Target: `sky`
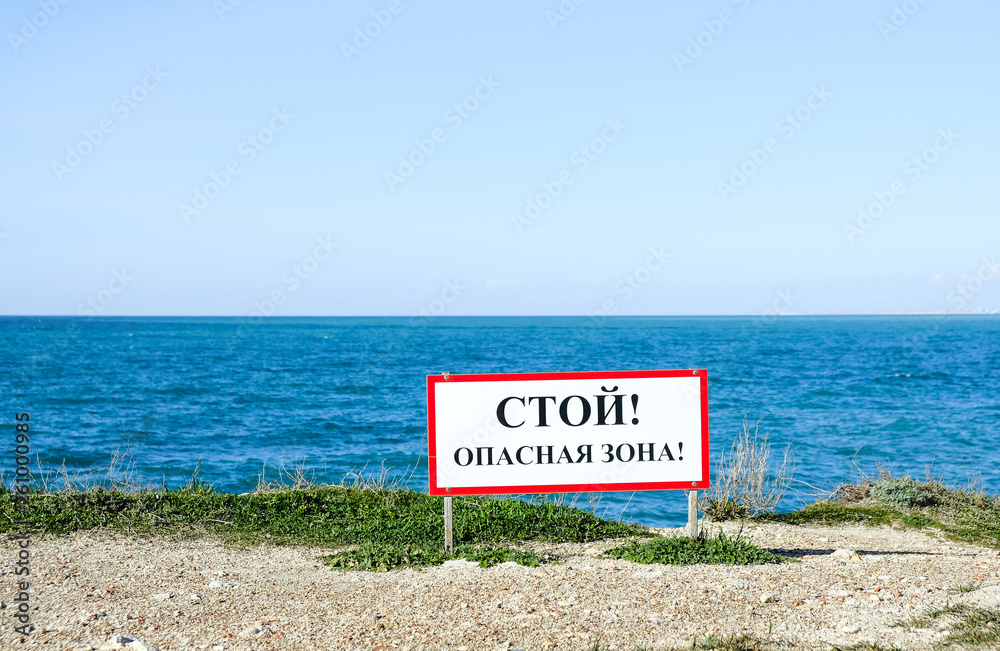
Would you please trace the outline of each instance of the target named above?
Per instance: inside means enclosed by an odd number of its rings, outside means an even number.
[[[722,0],[700,3],[588,0],[486,2],[193,0],[158,3],[7,0],[0,10],[0,315],[432,315],[744,315],[997,310],[1000,302],[1000,233],[996,204],[1000,4],[983,0],[844,0],[833,2]]]

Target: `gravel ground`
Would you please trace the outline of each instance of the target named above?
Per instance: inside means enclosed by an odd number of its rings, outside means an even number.
[[[754,524],[743,532],[762,547],[790,550],[802,562],[752,567],[641,565],[596,557],[615,543],[536,545],[532,548],[562,561],[535,569],[506,564],[485,570],[461,560],[434,569],[371,573],[333,571],[317,562],[322,549],[266,546],[230,548],[211,538],[132,537],[108,532],[88,532],[32,539],[30,611],[34,631],[25,639],[14,631],[16,584],[13,574],[16,543],[4,537],[0,582],[5,608],[0,611],[0,643],[3,649],[302,649],[589,649],[596,639],[613,649],[690,647],[693,638],[744,632],[810,649],[870,642],[907,649],[925,649],[944,636],[942,628],[916,629],[891,625],[949,602],[997,599],[992,590],[955,594],[953,588],[972,583],[987,587],[1000,584],[998,551],[951,542],[924,532],[873,528],[821,528]]]

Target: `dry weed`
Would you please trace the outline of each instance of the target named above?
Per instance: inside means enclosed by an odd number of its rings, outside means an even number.
[[[752,430],[744,418],[742,430],[733,443],[728,455],[724,453],[717,464],[715,482],[702,503],[702,510],[713,519],[722,520],[773,510],[786,492],[792,480],[793,468],[790,457],[790,446],[785,448],[781,462],[771,471],[771,448],[767,433],[761,433],[759,422]]]

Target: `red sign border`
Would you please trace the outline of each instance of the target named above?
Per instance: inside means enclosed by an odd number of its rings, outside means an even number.
[[[427,376],[428,443],[429,457],[429,494],[437,496],[470,495],[503,495],[549,493],[627,491],[648,490],[701,490],[710,487],[708,388],[708,369],[689,369],[685,370],[657,370],[635,371],[520,373],[500,374],[444,374]],[[663,482],[628,482],[597,484],[576,484],[476,487],[443,487],[438,485],[436,447],[435,388],[438,383],[449,382],[527,381],[550,380],[657,378],[670,377],[690,377],[695,374],[700,378],[701,409],[702,479],[697,481]]]

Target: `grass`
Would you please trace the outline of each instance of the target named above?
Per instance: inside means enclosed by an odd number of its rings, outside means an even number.
[[[327,486],[304,489],[242,494],[221,493],[202,487],[134,493],[96,489],[80,492],[36,492],[31,495],[28,517],[37,532],[58,534],[101,527],[140,533],[162,530],[201,527],[254,541],[265,536],[277,542],[329,545],[391,542],[401,544],[421,544],[429,540],[443,540],[443,500],[404,489],[372,490]],[[646,534],[644,527],[605,520],[585,511],[549,503],[473,497],[455,497],[455,541],[479,543],[528,540],[579,542]],[[11,531],[14,515],[11,491],[0,489],[0,532]]]
[[[796,525],[814,524],[825,525],[850,524],[863,524],[871,526],[890,525],[901,518],[903,514],[892,508],[877,504],[861,506],[844,504],[835,502],[818,502],[798,510],[785,513],[767,513],[755,515],[754,520],[766,522],[775,522]]]
[[[674,647],[673,651],[680,651],[687,649],[698,651],[761,651],[794,650],[804,648],[783,639],[771,640],[744,633],[733,633],[728,635],[714,635],[702,638],[695,637],[690,646],[682,647]],[[876,643],[860,643],[849,647],[831,646],[832,651],[902,651],[896,647],[884,647]],[[588,651],[611,651],[598,642],[589,647]],[[649,651],[648,647],[636,646],[632,651]]]
[[[194,482],[181,490],[127,491],[97,487],[81,491],[33,491],[25,518],[37,533],[60,534],[103,527],[132,534],[183,532],[198,535],[204,532],[219,534],[230,542],[253,543],[265,540],[274,543],[350,548],[325,559],[331,566],[355,569],[379,569],[436,564],[451,558],[468,558],[486,566],[510,560],[533,566],[546,560],[531,552],[516,550],[514,546],[528,541],[583,542],[612,538],[650,535],[644,527],[602,519],[589,512],[545,501],[528,502],[517,500],[477,497],[454,498],[454,533],[456,555],[443,554],[443,500],[401,488],[326,486],[236,494],[216,492],[202,483]],[[0,532],[11,532],[16,515],[12,491],[0,488]]]
[[[264,540],[277,544],[299,544],[341,549],[322,558],[331,567],[356,570],[386,570],[433,565],[459,557],[487,566],[510,561],[533,567],[551,560],[524,547],[527,542],[586,542],[615,538],[640,538],[607,552],[607,556],[636,562],[673,564],[718,563],[738,565],[781,562],[784,558],[723,534],[697,540],[655,537],[643,526],[608,520],[548,496],[529,501],[483,497],[454,497],[454,554],[443,553],[443,500],[402,488],[403,482],[389,479],[385,468],[373,477],[353,472],[348,483],[316,486],[300,469],[285,473],[285,480],[267,481],[262,471],[256,491],[239,495],[217,492],[194,476],[186,488],[173,489],[137,482],[127,456],[116,453],[104,485],[88,485],[62,471],[62,488],[56,489],[44,480],[30,495],[28,514],[15,513],[14,493],[0,484],[0,533],[12,532],[15,520],[26,519],[36,533],[61,534],[100,527],[132,534],[181,533],[190,535],[215,534],[230,542],[250,544]],[[1000,549],[1000,499],[973,488],[951,489],[938,482],[896,478],[883,470],[877,478],[865,477],[835,490],[830,501],[823,500],[791,513],[758,512],[753,520],[802,525],[866,524],[938,530],[953,539]],[[758,459],[741,467],[763,471],[768,454],[765,444],[745,427],[748,438],[741,453]],[[742,518],[762,503],[720,495]]]
[[[645,564],[657,563],[675,565],[710,564],[749,565],[786,562],[786,558],[759,548],[748,541],[729,538],[721,531],[716,537],[712,538],[660,537],[645,541],[633,541],[607,551],[604,556]]]
[[[761,651],[786,647],[782,642],[772,642],[744,634],[733,634],[725,636],[711,636],[703,638],[695,638],[692,642],[692,646],[683,648],[698,650],[734,651]],[[587,651],[610,651],[609,647],[605,647],[599,642],[595,642]],[[632,651],[650,651],[649,647],[635,646]]]
[[[715,480],[701,502],[701,509],[714,521],[730,520],[773,510],[780,501],[792,480],[793,469],[790,458],[790,448],[786,446],[781,463],[775,464],[770,462],[771,448],[767,433],[761,433],[759,423],[752,429],[745,418],[741,431],[734,440],[728,453],[722,452],[716,466]]]
[[[938,645],[942,647],[980,649],[996,649],[1000,644],[1000,610],[981,608],[965,605],[955,605],[930,611],[922,617],[901,623],[901,625],[922,628],[927,628],[935,624],[937,620],[944,619],[950,632]]]
[[[861,475],[859,479],[844,484],[816,503],[788,513],[773,513],[775,507],[793,479],[787,449],[782,460],[776,464],[770,462],[771,450],[766,433],[762,435],[758,426],[752,429],[744,419],[743,427],[727,455],[720,457],[713,486],[705,495],[700,506],[709,518],[716,521],[750,518],[757,521],[786,523],[796,525],[810,524],[829,525],[852,524],[938,530],[951,539],[1000,549],[1000,496],[988,495],[973,485],[960,489],[952,488],[930,478],[920,481],[907,476],[897,478],[880,466],[878,476]]]
[[[766,649],[774,648],[776,646],[769,642],[756,637],[744,634],[732,634],[725,636],[712,636],[694,641],[691,648],[702,650],[735,651],[760,651]]]
[[[982,587],[980,583],[976,582],[970,582],[968,583],[960,584],[949,589],[949,594],[959,594],[976,591]]]
[[[972,486],[960,489],[952,488],[933,480],[920,481],[908,477],[896,478],[883,470],[877,478],[864,477],[859,481],[844,485],[835,490],[830,501],[822,501],[788,513],[763,513],[753,516],[755,520],[799,525],[808,524],[831,525],[844,524],[885,525],[903,528],[931,529],[939,531],[950,539],[1000,549],[1000,497],[988,495]]]
[[[407,567],[437,565],[452,559],[463,559],[476,562],[483,568],[506,562],[515,562],[524,566],[535,567],[549,560],[530,550],[517,550],[505,545],[458,545],[452,555],[432,545],[404,545],[367,543],[350,550],[320,557],[325,564],[338,569],[385,571]]]

